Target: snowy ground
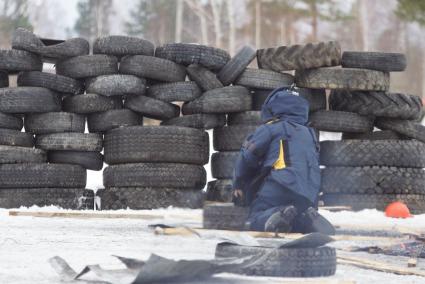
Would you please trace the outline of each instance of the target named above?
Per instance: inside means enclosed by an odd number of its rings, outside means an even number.
[[[14,217],[8,216],[8,210],[0,209],[0,283],[60,283],[60,279],[50,266],[47,260],[57,254],[67,260],[74,269],[81,270],[85,264],[99,264],[105,268],[122,268],[121,264],[111,255],[117,255],[145,259],[152,253],[175,259],[210,259],[214,257],[215,246],[219,241],[219,237],[201,239],[197,237],[165,236],[156,235],[148,228],[148,224],[164,223],[169,224],[177,224],[182,223],[199,227],[201,219],[201,210],[168,209],[148,211],[149,214],[157,214],[159,218],[154,220],[124,219],[77,219],[55,218]],[[323,212],[333,223],[343,226],[349,224],[364,224],[365,220],[371,226],[382,226],[391,227],[395,230],[399,227],[408,227],[425,232],[425,215],[419,216],[405,220],[386,219],[382,213],[374,210],[367,210],[358,213],[346,212],[333,213],[329,212]],[[403,276],[360,269],[348,266],[338,265],[337,274],[329,279],[338,280],[356,280],[356,283],[425,283],[425,278],[413,276]],[[279,279],[246,277],[224,274],[219,277],[228,280],[232,283],[278,283]],[[346,241],[334,243],[335,247],[342,247],[354,244]],[[31,208],[31,211],[38,210],[58,210],[53,208]],[[381,257],[380,261],[391,259],[391,257]],[[419,265],[425,269],[421,260]],[[129,213],[141,211],[125,211]]]

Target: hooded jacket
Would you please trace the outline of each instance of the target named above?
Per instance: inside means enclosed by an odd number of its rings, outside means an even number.
[[[241,189],[245,192],[250,190],[249,185],[255,177],[261,175],[265,176],[264,182],[258,191],[258,195],[264,195],[269,198],[273,198],[275,192],[267,192],[267,183],[272,182],[281,186],[277,190],[290,190],[305,197],[313,203],[316,201],[320,188],[319,145],[313,129],[307,126],[308,119],[309,105],[305,99],[284,88],[280,88],[273,91],[266,100],[263,106],[261,115],[263,123],[254,133],[247,138],[243,145],[236,163],[233,184],[234,189]],[[275,197],[280,196],[277,191]]]

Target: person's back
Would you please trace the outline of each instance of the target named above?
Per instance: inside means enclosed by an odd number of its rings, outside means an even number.
[[[281,88],[273,91],[264,104],[262,112],[263,125],[257,129],[255,133],[248,137],[242,148],[240,156],[236,164],[234,181],[233,185],[237,195],[244,195],[247,202],[251,206],[250,223],[250,229],[259,230],[275,230],[275,226],[280,226],[279,231],[289,231],[293,220],[303,212],[316,203],[320,187],[319,146],[314,130],[307,126],[309,105],[307,101],[288,89]],[[275,221],[282,221],[276,213],[282,213],[290,224],[275,224]],[[271,218],[274,213],[276,218]]]

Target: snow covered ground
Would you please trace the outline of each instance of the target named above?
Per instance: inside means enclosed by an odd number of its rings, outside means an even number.
[[[220,236],[205,238],[155,235],[148,225],[160,223],[171,224],[187,224],[198,227],[201,225],[201,210],[171,209],[161,209],[144,212],[158,216],[158,219],[149,220],[133,219],[87,219],[14,217],[8,216],[8,210],[0,209],[0,283],[61,283],[59,278],[48,263],[48,259],[56,255],[63,257],[75,270],[79,271],[87,264],[99,264],[105,268],[122,268],[121,263],[110,255],[117,255],[145,259],[152,253],[175,259],[210,259],[214,257],[214,250]],[[386,219],[382,213],[375,210],[366,210],[358,213],[346,212],[323,212],[334,224],[341,225],[354,224],[393,227],[395,231],[399,226],[408,227],[425,232],[425,215],[418,216],[405,220]],[[404,276],[361,269],[342,265],[338,265],[336,276],[328,278],[336,280],[354,280],[358,283],[425,283],[425,278],[413,276]],[[218,277],[231,281],[225,283],[279,283],[277,278],[258,278],[223,274]],[[30,208],[31,211],[59,211],[53,207],[45,208]],[[141,213],[141,211],[121,210],[127,213]],[[336,242],[335,247],[341,246],[340,242]],[[345,245],[351,244],[345,241]]]

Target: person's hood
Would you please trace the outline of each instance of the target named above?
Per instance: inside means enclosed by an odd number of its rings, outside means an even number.
[[[292,91],[287,88],[284,87],[273,90],[266,100],[263,105],[261,115],[262,121],[265,123],[270,121],[274,119],[283,119],[297,123],[302,125],[306,125],[308,121],[309,104],[307,100],[297,95],[294,95]]]

